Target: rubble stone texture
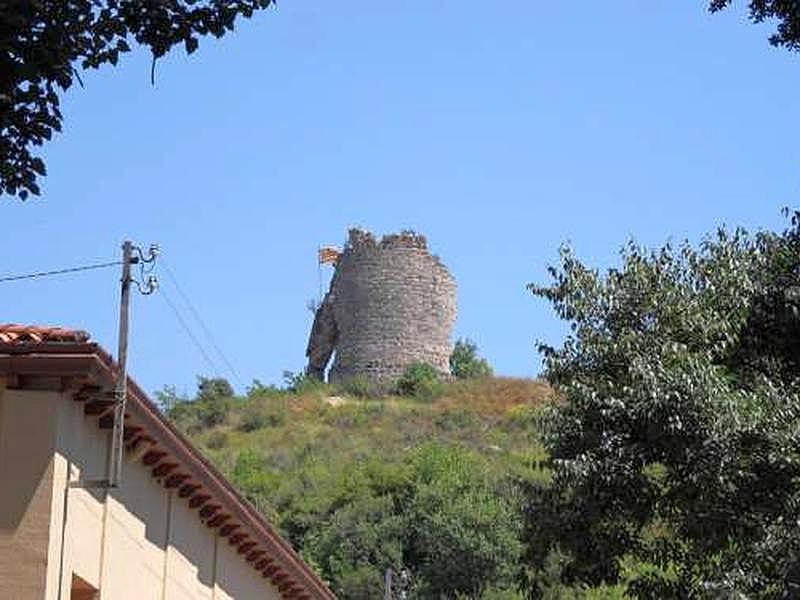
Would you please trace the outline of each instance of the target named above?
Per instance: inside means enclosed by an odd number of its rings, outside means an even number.
[[[371,233],[358,229],[353,229],[335,267],[329,290],[316,313],[306,353],[308,359],[307,374],[322,379],[331,355],[336,353],[328,376],[331,383],[343,383],[358,375],[376,383],[389,383],[398,379],[408,365],[417,362],[427,363],[445,375],[449,375],[449,358],[451,351],[451,334],[456,315],[456,281],[438,258],[429,253],[425,237],[411,232],[388,235],[377,241]]]

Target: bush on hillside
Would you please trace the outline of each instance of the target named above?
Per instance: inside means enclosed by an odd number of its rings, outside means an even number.
[[[195,398],[191,400],[177,395],[173,387],[165,387],[162,392],[157,393],[157,400],[164,408],[167,415],[182,430],[191,433],[195,433],[205,428],[216,427],[227,422],[230,412],[234,392],[227,380],[220,378],[207,378],[199,375]]]
[[[366,376],[361,374],[358,374],[346,381],[341,387],[343,393],[358,398],[365,398],[374,397],[380,395],[380,388]]]
[[[429,598],[453,597],[456,593],[479,598],[489,583],[502,588],[512,588],[518,577],[519,558],[522,551],[520,518],[510,496],[501,495],[491,484],[485,464],[472,453],[456,447],[452,448],[432,444],[419,448],[412,460],[412,475],[415,486],[414,495],[408,508],[410,534],[406,554],[408,562],[414,565],[420,584],[420,597]]]
[[[218,426],[227,422],[231,406],[231,398],[220,398],[213,400],[199,401],[195,403],[197,415],[201,425],[206,428]]]
[[[520,518],[513,500],[499,492],[488,464],[476,452],[463,448],[430,444],[415,449],[406,463],[391,467],[376,461],[354,464],[327,500],[333,511],[305,535],[304,551],[320,569],[339,597],[373,599],[383,596],[383,575],[388,567],[398,574],[397,582],[411,598],[482,598],[520,598],[512,594],[501,594],[500,590],[514,589],[522,546],[520,539]]]
[[[417,362],[410,365],[406,368],[403,374],[396,384],[396,390],[399,395],[414,397],[421,400],[432,400],[443,392],[443,385],[439,372],[429,364]]]
[[[205,446],[212,450],[219,450],[227,446],[229,442],[229,434],[225,431],[215,430],[208,435],[205,441]]]
[[[251,399],[243,401],[245,404],[242,410],[238,430],[245,432],[249,432],[268,427],[276,427],[284,424],[287,417],[287,409],[285,400],[278,398],[271,398],[269,399]]]
[[[230,383],[224,378],[207,378],[199,375],[198,379],[196,400],[200,402],[208,401],[209,402],[232,398],[234,395],[234,391]]]
[[[487,360],[478,356],[478,347],[471,339],[458,339],[455,344],[449,360],[451,374],[457,379],[462,380],[492,377],[493,371]]]
[[[227,422],[231,407],[231,402],[234,395],[234,390],[228,381],[223,378],[208,378],[200,376],[198,381],[196,398],[194,404],[197,417],[201,426],[207,428],[218,426]]]
[[[313,375],[309,375],[303,372],[296,373],[288,370],[283,371],[283,377],[286,388],[286,390],[297,394],[302,394],[322,390],[326,388],[327,384]]]
[[[263,384],[259,379],[254,379],[251,385],[246,388],[246,394],[247,398],[262,397],[278,397],[284,394],[286,390],[284,390],[272,384],[267,385]]]

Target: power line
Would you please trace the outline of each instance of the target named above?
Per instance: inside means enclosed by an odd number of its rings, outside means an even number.
[[[0,277],[0,283],[40,278],[45,277],[92,270],[106,268],[121,265],[123,261],[111,261],[113,262],[102,263],[68,268],[57,270],[37,272],[28,274]]]
[[[163,287],[159,289],[159,295],[161,295],[186,333],[199,351],[208,365],[215,374],[219,372],[218,368],[212,359],[208,355],[200,342],[194,334],[176,306],[169,297]]]
[[[189,297],[180,286],[174,274],[167,265],[163,265],[171,282],[201,328],[217,354],[230,372],[241,385],[242,381],[236,369],[218,344]],[[109,262],[92,264],[47,271],[43,271],[24,274],[12,275],[0,277],[0,283],[37,279],[46,277],[76,273],[112,267],[122,265],[123,261],[118,260]],[[162,287],[161,294],[181,326],[199,351],[207,364],[217,374],[219,370],[215,362],[204,349],[203,345],[194,333],[176,305]]]
[[[240,385],[244,385],[237,371],[231,362],[217,343],[214,336],[201,317],[198,311],[188,296],[179,284],[174,274],[166,262],[162,259],[161,264],[164,268],[168,277],[182,299],[189,309],[196,322],[199,324],[205,335],[217,354],[230,372]]]

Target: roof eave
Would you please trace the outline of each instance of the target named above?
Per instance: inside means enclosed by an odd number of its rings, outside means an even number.
[[[334,599],[334,595],[288,544],[256,510],[188,440],[175,426],[164,417],[157,407],[132,379],[128,377],[128,399],[127,412],[147,429],[158,441],[207,491],[216,501],[224,503],[224,509],[245,526],[262,547],[278,558],[282,568],[313,598]],[[113,387],[116,374],[116,365],[110,355],[95,343],[26,343],[22,344],[0,344],[0,377],[41,376],[93,382],[109,389]],[[60,389],[68,389],[69,385],[65,382]]]

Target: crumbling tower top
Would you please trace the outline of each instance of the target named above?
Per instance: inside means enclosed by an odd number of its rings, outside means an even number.
[[[450,338],[456,315],[456,282],[438,257],[429,254],[426,237],[409,231],[383,236],[379,241],[367,230],[351,229],[344,249],[338,258],[329,290],[316,313],[307,351],[308,362],[307,373],[322,378],[331,355],[336,353],[328,378],[334,383],[346,381],[356,376],[363,376],[374,382],[385,383],[396,380],[410,363],[421,362],[429,364],[444,374],[449,373]]]

